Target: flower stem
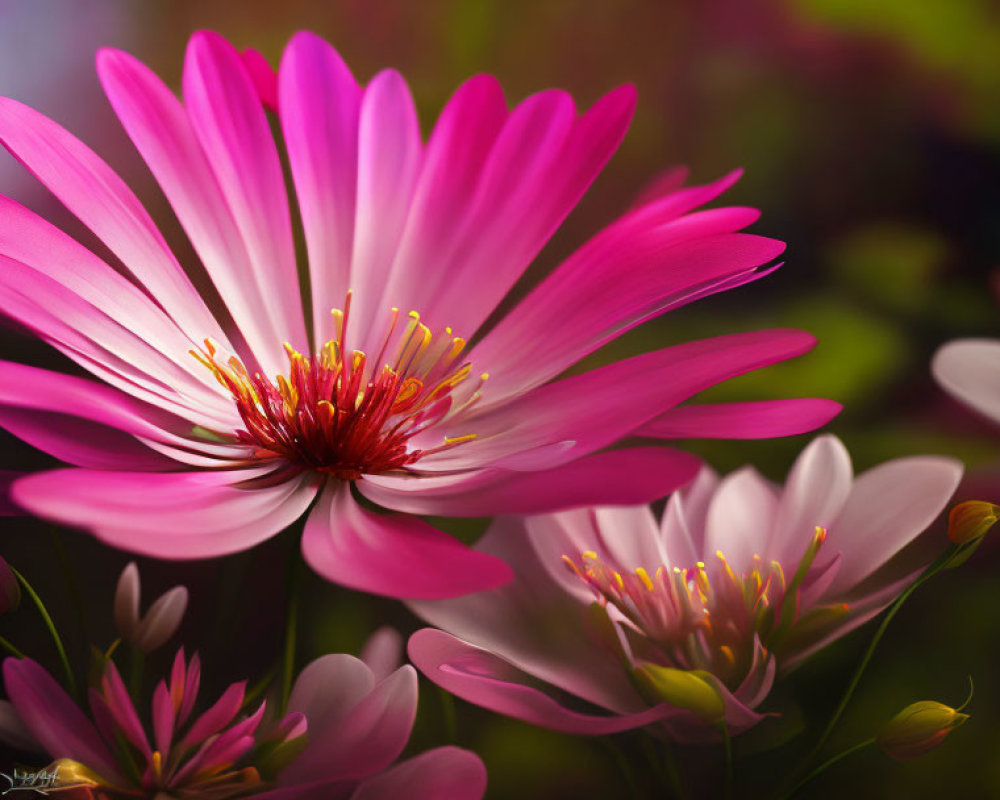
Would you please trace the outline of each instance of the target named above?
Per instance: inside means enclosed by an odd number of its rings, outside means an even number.
[[[666,773],[668,784],[673,796],[680,800],[687,800],[688,795],[684,785],[676,754],[672,743],[669,739],[665,739],[663,750],[664,756],[663,760],[664,772]]]
[[[446,741],[450,744],[455,744],[457,740],[457,725],[455,708],[453,696],[447,691],[441,687],[437,687],[440,700],[446,735]]]
[[[838,705],[817,742],[802,763],[799,770],[799,775],[814,761],[818,758],[848,706],[859,683],[890,623],[906,601],[920,586],[940,570],[946,567],[955,555],[959,548],[951,547],[936,560],[908,587],[902,593],[890,607],[878,627],[854,673]]]
[[[293,549],[288,568],[288,595],[286,629],[283,655],[281,707],[282,713],[286,710],[293,684],[297,639],[299,590],[298,547]]]
[[[0,646],[14,657],[20,659],[28,657],[7,640],[0,636]]]
[[[596,739],[610,755],[622,777],[623,777],[628,789],[628,796],[633,797],[639,797],[643,796],[636,781],[632,768],[621,747],[611,737],[605,736],[601,736]]]
[[[875,743],[875,738],[873,737],[858,743],[833,756],[814,769],[797,783],[794,787],[781,797],[781,800],[789,800],[801,789],[812,780],[832,766],[847,757]]]
[[[733,765],[732,740],[725,721],[718,725],[722,736],[723,751],[724,755],[725,783],[724,797],[729,800],[733,797],[734,782]]]
[[[52,619],[41,599],[24,577],[16,568],[9,567],[20,583],[22,587],[32,600],[39,612],[49,632],[64,670],[68,688],[71,694],[75,696],[77,692],[75,678],[67,657],[64,646]]]

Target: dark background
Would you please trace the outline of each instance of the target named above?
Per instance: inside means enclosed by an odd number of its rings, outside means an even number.
[[[186,38],[197,28],[212,28],[276,61],[292,32],[307,27],[333,42],[362,81],[386,65],[400,69],[411,83],[426,131],[453,88],[476,71],[497,74],[511,102],[551,85],[569,89],[583,107],[622,82],[636,83],[640,100],[635,122],[621,150],[532,269],[538,275],[621,212],[656,172],[682,162],[701,183],[741,165],[747,175],[724,199],[763,209],[755,231],[788,241],[787,265],[765,281],[695,304],[632,333],[599,356],[606,359],[693,337],[771,326],[802,326],[821,339],[814,354],[714,390],[711,400],[823,395],[843,402],[847,410],[829,427],[846,441],[858,469],[911,452],[949,454],[967,461],[967,480],[958,497],[1000,500],[1000,432],[957,407],[930,380],[928,363],[936,346],[956,336],[1000,334],[996,294],[1000,245],[1000,10],[990,0],[789,0],[678,2],[535,2],[531,0],[278,2],[0,0],[0,91],[30,104],[64,124],[102,154],[136,190],[184,259],[192,257],[164,200],[110,111],[93,70],[93,53],[104,44],[128,49],[177,86]],[[937,751],[915,763],[897,764],[871,750],[832,770],[806,797],[1000,797],[1000,689],[996,682],[1000,660],[1000,551],[988,542],[967,566],[933,580],[895,621],[839,733],[844,745],[868,736],[901,706],[921,698],[959,703],[971,674],[977,686],[970,722]],[[187,648],[201,650],[210,687],[265,674],[280,656],[294,531],[247,554],[198,564],[141,563],[147,599],[180,581],[190,587],[192,604],[181,635]],[[623,797],[622,779],[599,741],[560,736],[458,704],[456,741],[481,753],[490,769],[490,798]],[[114,581],[128,558],[83,536],[28,519],[4,519],[0,552],[40,589],[79,664],[90,640],[105,648],[113,637],[110,615]],[[409,632],[418,625],[403,606],[326,585],[302,568],[303,610],[299,662],[328,651],[353,651],[383,621]],[[870,625],[804,665],[768,703],[783,719],[770,724],[776,737],[804,725],[814,737],[836,701],[872,631]],[[689,443],[723,472],[749,462],[780,480],[807,437],[756,443]],[[0,158],[0,191],[15,197],[77,235],[81,228],[5,153]],[[51,647],[29,607],[0,622],[0,634],[54,668]],[[412,749],[443,743],[452,736],[439,692],[425,684]],[[793,768],[800,746],[791,744],[739,762],[739,775],[767,788]],[[0,331],[3,358],[66,368],[46,347],[9,329]],[[0,467],[27,470],[50,465],[44,457],[2,433]],[[716,773],[715,754],[690,748],[682,754],[694,767]],[[169,646],[150,667],[154,675],[172,655]],[[760,746],[760,736],[737,744],[737,752]]]

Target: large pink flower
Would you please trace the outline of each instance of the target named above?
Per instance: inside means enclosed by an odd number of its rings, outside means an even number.
[[[417,631],[408,642],[411,661],[433,681],[470,702],[556,730],[583,733],[607,733],[658,723],[677,738],[694,739],[713,734],[698,717],[663,701],[685,695],[683,682],[659,693],[650,681],[666,668],[701,675],[722,695],[728,727],[737,733],[761,719],[753,710],[767,695],[778,671],[787,671],[816,649],[856,627],[884,608],[913,576],[914,566],[888,563],[939,515],[962,477],[960,463],[943,457],[914,457],[887,462],[854,478],[849,454],[836,437],[823,436],[802,451],[783,487],[771,484],[748,466],[721,479],[707,467],[690,486],[672,495],[660,523],[646,507],[585,509],[528,518],[500,518],[477,547],[513,564],[517,579],[505,587],[457,600],[422,601],[411,605],[421,617],[440,628]],[[570,707],[545,690],[545,684],[606,713]]]
[[[352,487],[379,506],[418,515],[473,516],[650,501],[692,478],[696,459],[665,447],[607,451],[623,437],[766,437],[807,431],[829,420],[838,406],[820,399],[674,408],[713,383],[806,352],[814,342],[806,333],[784,330],[739,334],[670,347],[561,380],[564,370],[624,331],[657,314],[759,277],[784,248],[778,241],[738,232],[758,218],[755,210],[737,207],[694,212],[734,183],[735,174],[705,187],[663,190],[586,243],[505,315],[491,321],[494,311],[612,154],[625,133],[636,100],[631,86],[613,91],[580,116],[564,91],[542,91],[509,110],[494,78],[475,76],[456,91],[424,144],[406,83],[390,69],[360,87],[332,47],[307,32],[292,38],[276,75],[255,53],[242,56],[218,34],[198,33],[190,41],[183,76],[183,103],[148,69],[125,52],[101,51],[97,69],[113,108],[171,204],[204,269],[182,268],[137,198],[98,156],[51,120],[11,99],[0,100],[0,141],[96,235],[124,273],[15,202],[0,196],[0,308],[103,382],[0,362],[0,425],[76,468],[33,475],[14,484],[14,499],[38,515],[89,529],[106,543],[166,559],[210,557],[251,547],[289,525],[310,509],[301,546],[308,563],[330,580],[367,591],[418,598],[452,596],[504,583],[511,573],[499,559],[465,547],[414,516],[376,513],[356,501]],[[289,194],[265,106],[276,108],[303,231],[308,268],[297,266]]]
[[[251,794],[263,800],[393,800],[402,796],[424,800],[479,800],[485,791],[486,773],[481,760],[471,752],[453,747],[436,748],[392,767],[409,739],[417,704],[417,674],[410,665],[395,669],[340,654],[321,657],[307,666],[296,681],[284,719],[267,719],[265,702],[245,710],[245,684],[235,684],[201,714],[194,714],[200,680],[200,665],[197,655],[188,663],[179,652],[168,681],[160,681],[153,694],[151,724],[145,725],[114,665],[110,662],[98,689],[91,689],[89,718],[42,667],[30,659],[7,659],[2,670],[8,694],[22,728],[56,761],[65,782],[73,778],[90,780],[94,790],[78,791],[80,797],[109,799],[183,797],[193,800],[219,800]]]

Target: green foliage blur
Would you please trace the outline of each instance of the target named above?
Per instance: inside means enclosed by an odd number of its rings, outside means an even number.
[[[164,200],[119,127],[98,87],[89,52],[101,45],[123,46],[178,87],[185,41],[198,28],[215,28],[242,47],[256,47],[275,63],[292,32],[307,27],[333,42],[362,81],[384,66],[398,67],[413,88],[426,131],[454,87],[477,71],[497,74],[512,102],[550,85],[567,88],[584,107],[623,81],[637,84],[640,100],[634,126],[619,153],[520,284],[521,291],[626,208],[647,182],[673,164],[689,165],[694,181],[706,182],[740,165],[747,174],[724,201],[758,207],[764,214],[753,230],[789,242],[784,267],[764,281],[686,307],[628,334],[586,364],[697,337],[772,326],[802,327],[819,337],[817,349],[806,357],[727,383],[704,396],[715,401],[826,395],[846,405],[831,427],[851,449],[857,472],[887,458],[916,453],[952,454],[967,462],[968,476],[956,499],[1000,500],[1000,432],[961,409],[934,386],[927,367],[937,345],[959,336],[1000,336],[1000,193],[1000,8],[990,0],[718,0],[663,2],[656,0],[423,0],[223,0],[89,0],[66,25],[67,3],[6,1],[0,41],[0,93],[14,93],[84,136],[135,187],[182,257],[193,257]],[[840,764],[804,795],[821,798],[997,797],[1000,788],[1000,548],[988,541],[968,565],[937,578],[916,595],[891,628],[836,738],[845,745],[867,737],[904,705],[921,698],[960,702],[970,674],[978,686],[969,721],[932,755],[900,765],[872,751]],[[291,531],[253,552],[199,565],[140,562],[151,594],[183,580],[193,592],[184,643],[202,651],[210,684],[263,675],[281,652],[288,575],[283,565],[296,543]],[[424,682],[412,751],[453,740],[482,754],[490,770],[490,798],[627,797],[612,754],[601,741],[553,734],[455,702]],[[35,581],[78,654],[89,638],[107,645],[114,580],[128,558],[76,533],[56,532],[37,520],[6,521],[2,554]],[[765,785],[788,772],[804,746],[780,742],[800,729],[816,737],[872,632],[869,625],[803,666],[766,706],[784,715],[737,743],[738,775]],[[407,634],[419,625],[401,605],[326,585],[303,569],[301,663],[328,651],[355,651],[376,626],[389,622]],[[751,462],[779,481],[808,437],[773,441],[682,443],[723,472]],[[75,233],[74,222],[31,183],[17,183],[17,197]],[[57,363],[43,346],[5,330],[5,359]],[[45,54],[72,46],[73,64],[4,60],[3,47],[19,43]],[[29,470],[49,462],[4,433],[2,466]],[[16,619],[8,637],[48,658],[47,644],[26,619]],[[682,747],[684,763],[712,770],[714,751]],[[71,564],[84,576],[82,602],[74,598],[63,568]],[[9,194],[15,166],[0,159],[0,191]],[[465,538],[476,537],[484,525],[450,525]],[[27,67],[49,75],[27,81]]]

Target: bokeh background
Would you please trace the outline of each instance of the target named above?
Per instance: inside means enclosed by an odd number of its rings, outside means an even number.
[[[93,71],[93,53],[104,44],[128,49],[177,87],[186,39],[196,28],[215,28],[242,47],[256,47],[275,63],[291,33],[305,27],[331,40],[362,80],[388,65],[400,69],[411,83],[426,131],[453,88],[476,71],[497,74],[511,102],[551,85],[569,89],[583,106],[624,81],[637,84],[640,101],[634,124],[621,150],[533,267],[528,283],[622,211],[659,170],[686,163],[696,181],[708,181],[739,165],[747,174],[726,200],[763,209],[755,231],[788,241],[787,265],[764,281],[687,307],[629,335],[597,360],[700,336],[771,326],[799,326],[819,336],[819,347],[804,359],[735,381],[711,393],[712,400],[822,395],[844,402],[845,412],[829,427],[848,443],[858,470],[905,453],[941,453],[963,458],[969,469],[958,498],[1000,499],[1000,432],[946,398],[929,377],[929,358],[940,343],[958,336],[1000,336],[1000,7],[992,0],[675,0],[544,0],[281,0],[75,0],[0,0],[0,92],[30,104],[64,124],[96,149],[134,186],[183,258],[193,258],[167,205],[110,111]],[[977,681],[971,721],[936,752],[914,763],[895,764],[873,750],[844,763],[805,793],[812,797],[1000,797],[1000,548],[988,542],[968,565],[934,580],[916,595],[891,628],[837,737],[845,744],[864,738],[906,703],[923,698],[959,703],[969,674]],[[402,606],[326,585],[304,570],[291,578],[286,563],[297,542],[293,531],[250,553],[199,564],[140,563],[149,596],[182,581],[193,596],[182,639],[203,654],[210,685],[265,675],[281,654],[289,579],[302,582],[300,664],[326,651],[355,651],[377,625],[390,622],[406,634],[419,625]],[[601,742],[552,734],[449,701],[425,684],[412,750],[453,740],[480,753],[490,767],[490,798],[625,797],[621,776]],[[79,660],[90,641],[108,646],[113,583],[127,558],[86,538],[30,519],[3,519],[0,552],[38,586]],[[807,740],[784,742],[800,728],[815,736],[835,703],[871,633],[870,625],[803,666],[767,706],[782,715],[764,733],[737,742],[740,776],[768,788],[791,768]],[[722,471],[753,462],[767,476],[781,480],[806,437],[764,442],[686,444]],[[0,156],[0,189],[86,239],[78,225],[5,153]],[[50,664],[53,656],[30,609],[0,621],[0,633]],[[42,344],[3,328],[3,358],[64,367]],[[0,468],[35,469],[50,462],[4,433],[0,437]],[[714,754],[691,748],[682,754],[692,766],[715,771]],[[474,522],[455,531],[472,538],[484,527]]]

